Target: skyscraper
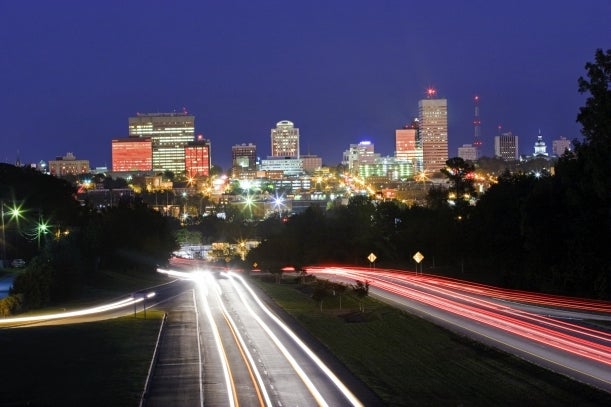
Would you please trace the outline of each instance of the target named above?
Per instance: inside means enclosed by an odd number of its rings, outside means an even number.
[[[495,142],[494,148],[495,156],[503,159],[509,161],[516,161],[519,159],[518,140],[518,136],[513,135],[510,131],[496,136],[494,140]]]
[[[236,145],[232,146],[232,176],[236,178],[246,177],[249,178],[255,173],[257,165],[256,149],[256,145],[249,143],[243,143],[240,145]]]
[[[204,139],[203,135],[199,135],[195,141],[189,142],[185,148],[185,167],[186,175],[190,177],[206,177],[210,175],[211,159],[211,144],[209,140]]]
[[[194,141],[194,116],[190,115],[185,111],[179,113],[138,113],[137,116],[129,118],[129,137],[150,137],[152,145],[152,169],[159,172],[170,171],[179,174],[185,173],[185,148],[189,142]]]
[[[447,114],[447,99],[433,99],[437,92],[433,89],[429,89],[427,93],[428,98],[419,101],[419,121],[420,135],[422,143],[423,157],[423,166],[425,171],[436,172],[444,168],[448,159],[448,137]]]
[[[138,138],[130,137],[131,138],[116,139],[112,140],[112,171],[117,172],[142,171],[146,172],[152,170],[152,146],[151,139],[147,137]]]
[[[401,129],[396,129],[395,140],[395,157],[397,161],[409,161],[412,163],[414,171],[418,172],[422,171],[422,162],[423,158],[422,153],[422,148],[419,135],[419,123],[417,118],[412,124]]]
[[[275,128],[271,129],[271,156],[274,157],[295,158],[299,158],[300,154],[299,145],[299,129],[294,127],[294,124],[289,121],[285,120],[277,123]]]

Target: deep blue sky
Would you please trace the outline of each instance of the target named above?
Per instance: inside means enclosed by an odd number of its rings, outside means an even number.
[[[394,132],[417,115],[417,104],[429,86],[437,87],[439,96],[448,99],[450,157],[456,155],[458,146],[473,141],[473,95],[479,95],[484,152],[490,156],[498,125],[520,137],[520,152],[531,153],[539,128],[548,144],[562,135],[572,140],[581,134],[575,118],[585,98],[577,92],[577,77],[585,75],[584,63],[592,61],[596,48],[611,48],[611,2],[607,0],[462,1],[440,0],[433,2],[399,0],[217,1],[0,1],[0,161],[14,163],[18,153],[22,162],[45,161],[72,151],[80,159],[89,159],[92,167],[111,165],[111,139],[127,136],[128,117],[138,112],[178,111],[185,107],[196,116],[196,132],[212,140],[213,163],[229,168],[232,144],[254,142],[261,157],[270,154],[270,129],[280,120],[292,120],[301,131],[301,152],[321,155],[325,164],[336,165],[347,146],[368,138],[382,155],[394,154]]]

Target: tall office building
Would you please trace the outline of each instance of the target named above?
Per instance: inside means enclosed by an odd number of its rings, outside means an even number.
[[[419,101],[419,128],[422,145],[423,155],[423,166],[425,171],[436,172],[444,168],[448,159],[448,136],[447,113],[447,99],[437,99],[433,98],[436,93],[434,89],[428,89],[428,98]]]
[[[471,161],[473,162],[478,160],[479,158],[479,151],[480,151],[475,145],[469,144],[463,144],[462,147],[458,147],[458,157],[459,157],[466,161]]]
[[[285,120],[277,123],[275,128],[271,130],[271,157],[299,158],[300,154],[299,145],[299,129],[294,127],[294,124],[289,121]]]
[[[419,123],[417,119],[415,119],[412,125],[406,126],[402,129],[397,129],[395,136],[395,157],[397,161],[411,161],[414,171],[418,172],[422,170],[422,159],[423,161],[422,150],[419,134]]]
[[[252,170],[256,170],[256,145],[251,143],[247,144],[243,143],[239,145],[234,145],[232,148],[232,168],[236,168]]]
[[[232,146],[232,166],[231,173],[234,178],[254,178],[256,174],[257,166],[256,145],[251,143],[244,143]]]
[[[369,164],[373,164],[376,159],[380,157],[380,153],[375,153],[374,144],[369,141],[362,141],[358,144],[350,144],[349,149],[343,152],[342,164],[348,167],[348,172],[355,174],[359,174],[359,165]]]
[[[506,132],[494,137],[494,148],[495,156],[503,159],[507,161],[516,161],[519,159],[518,140],[518,136],[513,135],[511,132]]]
[[[206,177],[210,175],[211,161],[211,145],[210,141],[205,139],[202,135],[199,135],[195,141],[189,142],[185,148],[185,169],[187,177]]]
[[[185,111],[178,113],[138,113],[137,116],[129,118],[129,137],[150,137],[152,144],[152,169],[159,172],[170,171],[179,174],[185,173],[185,148],[189,142],[194,141],[194,116],[190,115]]]
[[[112,171],[117,172],[131,172],[129,171],[146,172],[152,170],[152,144],[150,138],[131,138],[116,139],[112,140]]]

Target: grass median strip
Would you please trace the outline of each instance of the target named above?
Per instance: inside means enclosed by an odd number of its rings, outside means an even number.
[[[105,321],[70,325],[47,326],[17,329],[5,329],[0,331],[0,358],[3,366],[0,370],[0,406],[65,406],[69,405],[104,406],[137,406],[141,396],[163,314],[159,311],[147,310],[147,320],[139,313],[136,319],[132,316]]]
[[[590,406],[611,405],[611,395],[591,388],[502,352],[490,348],[436,326],[423,320],[366,297],[365,314],[358,316],[358,302],[349,295],[343,295],[341,311],[339,307],[339,296],[325,299],[322,313],[305,286],[298,284],[278,284],[261,282],[260,287],[338,357],[353,373],[359,377],[390,406],[439,406],[488,406],[492,405],[513,406]]]

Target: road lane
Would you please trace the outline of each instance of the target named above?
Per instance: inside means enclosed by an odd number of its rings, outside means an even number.
[[[194,292],[193,290],[189,290],[165,303],[161,307],[167,314],[167,319],[159,342],[158,357],[150,381],[148,391],[143,400],[146,407],[188,406],[203,406],[202,367],[201,345],[198,339],[198,323],[196,314]]]
[[[353,285],[355,279],[370,281],[370,294],[397,307],[430,320],[439,325],[487,344],[507,351],[549,369],[611,393],[611,336],[608,332],[555,318],[549,315],[565,315],[566,310],[579,312],[597,319],[608,320],[610,315],[606,310],[610,309],[608,303],[547,296],[538,297],[535,293],[525,293],[523,299],[526,304],[537,304],[536,309],[514,301],[523,298],[514,292],[505,293],[500,289],[489,290],[483,286],[466,282],[451,281],[433,276],[424,276],[411,273],[390,273],[385,270],[367,270],[351,268],[314,268],[308,271],[321,277]],[[544,308],[545,303],[553,304],[553,308]],[[541,313],[532,313],[535,309]],[[559,309],[560,304],[566,309]]]

